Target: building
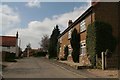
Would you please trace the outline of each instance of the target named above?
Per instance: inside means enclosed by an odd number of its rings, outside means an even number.
[[[69,53],[68,60],[71,61],[72,61],[72,59],[71,55],[72,49],[70,43],[71,34],[73,29],[76,28],[78,32],[80,35],[80,52],[81,50],[80,55],[81,53],[80,58],[80,59],[82,58],[83,59],[83,56],[86,57],[85,59],[84,57],[84,60],[79,60],[81,61],[80,62],[85,64],[89,64],[89,61],[88,60],[86,56],[86,36],[87,26],[95,21],[102,21],[108,23],[112,26],[114,38],[115,37],[117,40],[119,36],[118,35],[118,31],[119,33],[118,28],[119,21],[118,19],[119,13],[118,11],[120,10],[119,7],[118,2],[92,2],[92,6],[89,7],[78,19],[73,22],[71,21],[73,20],[69,20],[67,29],[64,30],[60,35],[58,40],[60,43],[60,47],[59,58],[63,57],[64,55],[64,48],[67,44],[69,48]],[[118,52],[118,44],[116,48],[116,49],[114,53],[119,53]],[[118,54],[115,54],[114,58],[116,59],[117,55]],[[111,61],[114,62],[116,61]]]
[[[18,43],[18,31],[16,35],[17,36],[0,36],[0,45],[2,57],[4,60],[6,53],[15,53],[16,57],[18,57],[19,52],[18,48],[19,50]]]

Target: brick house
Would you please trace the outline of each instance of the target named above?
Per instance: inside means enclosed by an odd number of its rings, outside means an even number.
[[[18,50],[19,52],[18,48],[19,50],[18,45],[18,34],[17,32],[16,36],[0,36],[0,41],[1,55],[3,60],[4,60],[6,53],[15,53],[16,57],[18,57]]]
[[[69,20],[67,29],[64,30],[60,35],[58,40],[60,43],[60,47],[59,58],[63,57],[64,55],[64,47],[67,45],[69,48],[69,53],[68,60],[71,61],[72,61],[72,59],[71,55],[72,49],[70,43],[71,34],[73,29],[76,28],[78,32],[80,35],[80,52],[81,50],[80,55],[81,53],[80,58],[81,59],[83,55],[85,58],[86,54],[86,36],[87,26],[95,21],[102,21],[108,23],[112,26],[113,32],[114,37],[117,39],[118,39],[118,31],[119,33],[118,29],[119,19],[118,21],[119,11],[118,13],[119,9],[118,2],[95,2],[93,3],[92,1],[92,6],[89,7],[78,19],[73,22],[71,21],[73,20]],[[89,63],[88,59],[84,60],[81,60],[79,61],[83,63],[86,62],[85,64],[89,64]],[[116,49],[114,53],[118,53],[118,44],[116,48]],[[118,54],[115,54],[116,56],[114,56],[116,60],[117,55]]]

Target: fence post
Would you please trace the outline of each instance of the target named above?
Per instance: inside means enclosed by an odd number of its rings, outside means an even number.
[[[107,52],[105,52],[105,70],[107,67]]]
[[[102,70],[105,70],[105,57],[104,52],[100,53],[102,54]]]

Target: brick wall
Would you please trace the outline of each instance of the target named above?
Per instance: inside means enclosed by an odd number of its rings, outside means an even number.
[[[119,35],[118,32],[119,34],[119,30],[118,27],[119,27],[118,23],[119,25],[118,14],[119,16],[118,11],[119,11],[118,8],[118,3],[114,2],[108,2],[110,3],[105,2],[101,2],[97,4],[94,8],[95,16],[95,20],[98,21],[102,21],[108,23],[112,26],[113,34],[113,35],[116,39],[117,41],[119,38],[118,39]],[[118,45],[117,43],[116,49],[113,53],[112,57],[107,59],[107,60],[108,67],[112,68],[110,67],[116,67],[117,65],[118,59],[118,55],[116,54],[120,52],[119,51]]]

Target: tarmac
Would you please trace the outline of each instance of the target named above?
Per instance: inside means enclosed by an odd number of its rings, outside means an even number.
[[[91,78],[95,78],[95,77],[93,77],[91,76],[96,76],[97,79],[98,78],[120,78],[120,70],[114,69],[108,70],[96,69],[92,69],[88,67],[86,67],[83,65],[79,63],[76,63],[68,61],[62,61],[54,60],[50,60],[51,62],[57,64],[58,66],[62,66],[66,68],[67,69],[69,69],[68,66],[72,67],[75,72],[79,72],[78,73],[83,71],[83,73],[87,75],[88,73],[89,75],[87,76],[90,76]],[[10,66],[16,62],[3,62],[3,65],[8,67],[9,66]]]

